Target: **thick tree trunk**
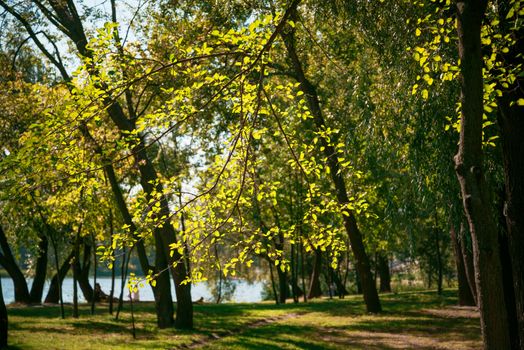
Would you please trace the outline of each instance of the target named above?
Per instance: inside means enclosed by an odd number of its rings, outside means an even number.
[[[74,249],[65,260],[59,269],[58,273],[53,276],[51,280],[49,289],[45,299],[43,303],[55,303],[53,304],[59,303],[60,299],[59,291],[59,287],[58,282],[61,285],[70,267],[70,260],[74,258],[75,253]]]
[[[322,255],[320,249],[316,249],[315,252],[314,262],[312,271],[311,275],[309,291],[307,297],[308,299],[317,298],[322,296],[322,291],[320,285],[320,278],[322,263]]]
[[[31,287],[30,293],[31,303],[41,303],[42,301],[43,291],[45,283],[47,270],[48,258],[48,246],[49,246],[47,237],[43,233],[40,236],[40,241],[38,247],[39,254],[36,263],[35,269],[35,273]]]
[[[31,300],[28,287],[27,282],[14,257],[12,253],[5,234],[1,225],[0,226],[0,247],[2,251],[0,254],[0,264],[7,272],[13,281],[14,289],[15,302],[22,303],[30,303]]]
[[[520,342],[520,349],[524,350],[524,214],[524,170],[524,117],[524,108],[516,106],[516,104],[503,112],[499,118],[499,124],[502,130],[501,135],[503,150],[506,197],[504,208],[508,236],[509,250],[511,257],[514,290]],[[504,110],[504,102],[499,102],[499,110]]]
[[[519,350],[519,335],[517,311],[516,304],[516,300],[514,292],[514,284],[512,270],[512,264],[509,247],[508,237],[504,229],[499,236],[499,242],[502,271],[503,286],[502,287],[506,304],[506,308],[509,330],[508,328],[511,344],[511,349],[515,350]]]
[[[519,349],[524,350],[524,214],[524,117],[524,107],[515,102],[524,98],[524,79],[518,75],[515,82],[506,89],[498,100],[498,122],[501,132],[505,187],[505,197],[504,210],[513,278],[513,284],[515,304],[518,325]],[[524,29],[522,25],[513,33],[513,37],[517,42],[503,57],[505,64],[509,67],[522,64],[522,52],[524,52]],[[498,0],[501,23],[507,33],[512,25],[506,18],[512,2],[507,0]]]
[[[456,232],[454,225],[451,222],[450,229],[450,236],[453,249],[454,253],[455,261],[457,271],[458,289],[458,301],[459,305],[464,306],[475,306],[476,303],[469,285],[466,274],[466,271],[462,254],[461,243],[458,238]]]
[[[8,342],[8,316],[6,306],[4,300],[2,286],[0,281],[0,349],[3,349],[7,348]]]
[[[170,279],[169,276],[168,260],[165,253],[163,244],[158,232],[154,231],[154,235],[155,247],[156,249],[155,262],[156,286],[154,290],[156,303],[157,321],[159,328],[164,328],[173,326],[174,322],[173,316],[174,312],[172,300]],[[177,311],[180,304],[177,299]],[[178,311],[176,316],[180,315]],[[176,282],[175,283],[175,292],[176,290]]]
[[[378,254],[377,258],[378,262],[377,269],[378,267],[378,272],[380,279],[380,292],[385,293],[391,293],[391,279],[390,272],[388,256],[383,252]]]
[[[481,315],[481,327],[485,349],[510,349],[510,342],[504,296],[502,289],[502,272],[499,254],[498,239],[498,232],[492,210],[490,195],[483,173],[482,148],[483,88],[481,42],[480,37],[482,22],[487,4],[486,0],[466,0],[457,2],[457,32],[459,40],[459,54],[461,61],[461,125],[459,150],[455,158],[455,167],[461,190],[463,202],[472,238],[478,303]]]
[[[344,226],[350,241],[355,260],[356,269],[358,270],[366,306],[368,312],[379,312],[382,310],[376,286],[372,274],[368,255],[367,255],[363,241],[362,234],[358,228],[356,218],[352,210],[348,210],[348,215],[342,215]],[[308,79],[305,74],[301,63],[295,48],[295,40],[293,30],[286,33],[281,33],[297,80],[300,84],[300,88],[305,96],[317,130],[325,130],[327,127],[323,116],[317,92],[315,87]],[[342,206],[349,204],[349,200],[344,179],[335,149],[332,144],[322,137],[320,141],[323,148],[323,153],[327,160],[327,164],[330,168],[330,174],[336,190],[336,195],[338,203]]]

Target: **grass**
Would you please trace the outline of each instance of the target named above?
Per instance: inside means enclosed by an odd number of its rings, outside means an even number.
[[[478,315],[474,310],[452,307],[456,302],[455,291],[445,291],[444,296],[437,296],[435,292],[400,293],[381,296],[385,312],[379,315],[366,315],[361,296],[352,296],[345,299],[324,299],[305,303],[276,306],[270,303],[215,305],[211,304],[195,305],[195,330],[183,331],[172,329],[160,330],[156,328],[154,311],[152,303],[141,303],[135,306],[137,322],[137,340],[132,339],[129,306],[124,312],[118,322],[107,314],[105,306],[99,305],[95,316],[91,316],[87,305],[81,306],[81,318],[71,319],[71,306],[67,307],[68,314],[65,320],[59,319],[59,309],[54,306],[32,307],[9,307],[10,349],[174,349],[182,348],[223,349],[376,349],[475,349],[481,347]]]

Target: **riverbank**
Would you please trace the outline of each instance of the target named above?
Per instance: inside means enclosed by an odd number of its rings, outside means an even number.
[[[290,303],[279,306],[269,303],[221,304],[195,304],[195,331],[181,331],[173,329],[160,330],[156,328],[152,303],[143,302],[134,305],[137,339],[133,339],[131,321],[130,305],[126,305],[120,319],[116,321],[107,312],[107,304],[97,305],[96,314],[91,317],[89,305],[80,305],[80,318],[72,319],[70,305],[66,309],[67,319],[59,319],[59,308],[55,306],[20,307],[10,306],[9,311],[11,349],[182,349],[187,348],[220,349],[388,349],[396,348],[425,349],[475,349],[481,347],[478,313],[474,309],[456,307],[455,291],[446,291],[442,297],[433,292],[404,293],[381,295],[385,313],[378,315],[370,315],[365,312],[361,296],[351,296],[345,299],[325,299],[299,304]]]

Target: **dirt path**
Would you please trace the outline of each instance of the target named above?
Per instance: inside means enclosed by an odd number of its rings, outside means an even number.
[[[449,306],[444,308],[422,309],[414,313],[423,316],[430,316],[431,319],[419,320],[420,324],[416,324],[408,322],[395,325],[395,320],[387,321],[387,315],[383,327],[372,330],[359,329],[350,327],[346,329],[325,327],[319,327],[319,336],[323,341],[353,349],[379,350],[390,349],[459,350],[473,350],[480,349],[482,345],[478,335],[480,329],[462,326],[457,329],[453,325],[458,325],[469,319],[478,320],[479,316],[478,310],[474,307]]]

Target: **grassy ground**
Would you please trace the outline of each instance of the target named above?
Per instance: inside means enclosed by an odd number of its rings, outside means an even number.
[[[381,296],[385,313],[378,315],[369,315],[365,313],[361,296],[354,296],[341,300],[336,299],[278,306],[268,303],[249,304],[195,305],[195,331],[161,330],[156,329],[152,303],[141,303],[135,306],[137,322],[137,340],[132,338],[129,305],[118,322],[106,313],[106,306],[98,305],[96,316],[89,316],[89,306],[81,306],[81,318],[71,319],[71,307],[67,307],[68,318],[60,320],[58,307],[9,307],[11,349],[178,349],[191,348],[214,349],[404,349],[476,349],[481,347],[478,315],[475,310],[455,307],[454,291],[447,291],[441,298],[433,292],[401,293]]]

